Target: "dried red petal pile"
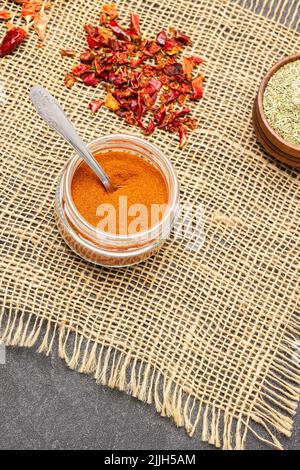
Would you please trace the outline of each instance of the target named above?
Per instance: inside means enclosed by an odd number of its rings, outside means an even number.
[[[115,4],[103,6],[100,16],[100,26],[93,26],[89,24],[84,26],[88,47],[80,56],[80,63],[74,66],[71,72],[66,75],[65,83],[68,88],[72,87],[78,79],[88,86],[96,86],[101,82],[105,82],[107,93],[104,103],[101,99],[93,101],[89,106],[93,113],[97,112],[103,104],[122,118],[129,124],[139,126],[145,134],[152,134],[156,128],[164,129],[169,132],[178,133],[181,148],[187,143],[187,130],[196,128],[195,119],[190,116],[191,110],[184,104],[189,100],[197,100],[203,97],[203,77],[202,73],[193,77],[192,73],[194,68],[204,61],[198,57],[186,57],[180,62],[178,57],[183,48],[191,43],[189,37],[177,30],[171,29],[169,34],[165,31],[160,31],[157,35],[155,40],[144,39],[141,35],[138,16],[132,12],[129,29],[122,26],[116,21],[118,14]]]

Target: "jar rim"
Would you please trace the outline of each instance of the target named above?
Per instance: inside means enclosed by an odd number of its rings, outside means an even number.
[[[164,225],[176,211],[176,207],[178,204],[179,184],[175,170],[172,164],[169,160],[156,145],[134,135],[126,134],[110,134],[94,139],[86,145],[90,149],[94,146],[115,141],[127,140],[145,146],[160,158],[166,167],[168,173],[172,180],[173,188],[173,198],[168,202],[168,206],[161,220],[156,224],[145,231],[136,233],[131,235],[121,235],[103,231],[92,225],[81,215],[74,203],[71,193],[71,184],[74,173],[74,167],[84,160],[77,154],[73,155],[67,164],[65,178],[66,178],[65,195],[68,205],[85,229],[97,236],[101,235],[101,239],[105,239],[115,243],[126,242],[137,242],[139,239],[144,238],[150,239],[155,238],[156,232],[160,230]],[[161,168],[158,169],[162,172]]]

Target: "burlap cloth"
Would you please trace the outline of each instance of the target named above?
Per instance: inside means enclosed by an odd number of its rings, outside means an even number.
[[[192,50],[207,59],[205,99],[194,107],[200,123],[185,150],[178,150],[177,137],[158,131],[148,139],[160,146],[176,167],[181,185],[181,201],[204,204],[205,245],[197,251],[186,250],[185,240],[171,240],[153,259],[129,269],[108,270],[86,263],[71,252],[58,234],[53,213],[54,195],[59,173],[72,152],[37,116],[28,99],[29,87],[36,83],[43,85],[56,95],[86,141],[111,132],[140,132],[126,126],[112,113],[104,109],[92,118],[86,104],[97,93],[80,85],[69,91],[63,86],[63,76],[74,60],[60,58],[59,47],[74,47],[80,52],[84,46],[83,23],[96,20],[100,7],[99,0],[55,1],[46,46],[38,49],[34,35],[15,55],[0,61],[1,83],[1,259],[1,338],[8,345],[34,347],[48,355],[58,337],[60,355],[70,367],[94,375],[98,382],[124,390],[155,406],[160,414],[170,416],[191,435],[199,428],[202,439],[223,448],[243,448],[254,421],[262,425],[256,435],[280,447],[276,432],[290,436],[299,393],[298,318],[300,248],[299,215],[299,174],[276,164],[266,156],[256,141],[251,122],[251,108],[261,77],[278,58],[300,50],[300,39],[297,33],[251,12],[232,1],[143,0],[117,3],[125,20],[132,9],[140,13],[142,30],[148,35],[171,24],[192,36]],[[270,14],[278,19],[286,3],[269,2]],[[298,22],[297,9],[289,8],[290,24]]]

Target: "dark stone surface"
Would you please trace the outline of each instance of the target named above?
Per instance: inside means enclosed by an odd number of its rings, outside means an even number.
[[[7,348],[6,365],[0,365],[0,449],[84,449],[129,450],[136,449],[157,450],[178,449],[182,450],[195,449],[214,449],[214,447],[200,441],[200,437],[196,435],[191,440],[183,429],[178,429],[169,418],[161,418],[156,412],[153,406],[149,406],[121,392],[97,385],[92,377],[79,374],[68,369],[64,362],[54,354],[50,357],[45,357],[30,350]],[[291,439],[281,439],[286,449],[300,449],[299,412],[295,422],[294,432]],[[253,449],[269,448],[249,435],[248,448]]]

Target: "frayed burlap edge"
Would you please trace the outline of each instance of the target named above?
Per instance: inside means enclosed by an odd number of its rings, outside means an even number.
[[[2,306],[0,316],[0,341],[8,346],[32,348],[47,356],[52,352],[57,340],[59,356],[69,368],[81,373],[93,375],[97,383],[123,391],[148,404],[153,404],[160,416],[172,418],[176,425],[184,428],[191,438],[196,431],[200,432],[200,439],[225,450],[245,450],[248,431],[254,434],[257,439],[280,450],[284,449],[275,434],[275,432],[291,437],[293,422],[292,418],[295,414],[300,396],[300,366],[291,356],[291,352],[295,347],[300,331],[300,320],[296,314],[291,315],[276,355],[268,373],[272,381],[264,384],[260,392],[259,398],[248,412],[242,411],[236,415],[227,410],[206,402],[205,397],[200,398],[188,393],[171,378],[166,376],[149,364],[136,359],[130,353],[126,354],[109,345],[99,344],[94,340],[89,339],[64,324],[54,323],[45,318],[39,318],[13,306],[9,308]],[[253,427],[253,421],[260,425],[261,433]]]

